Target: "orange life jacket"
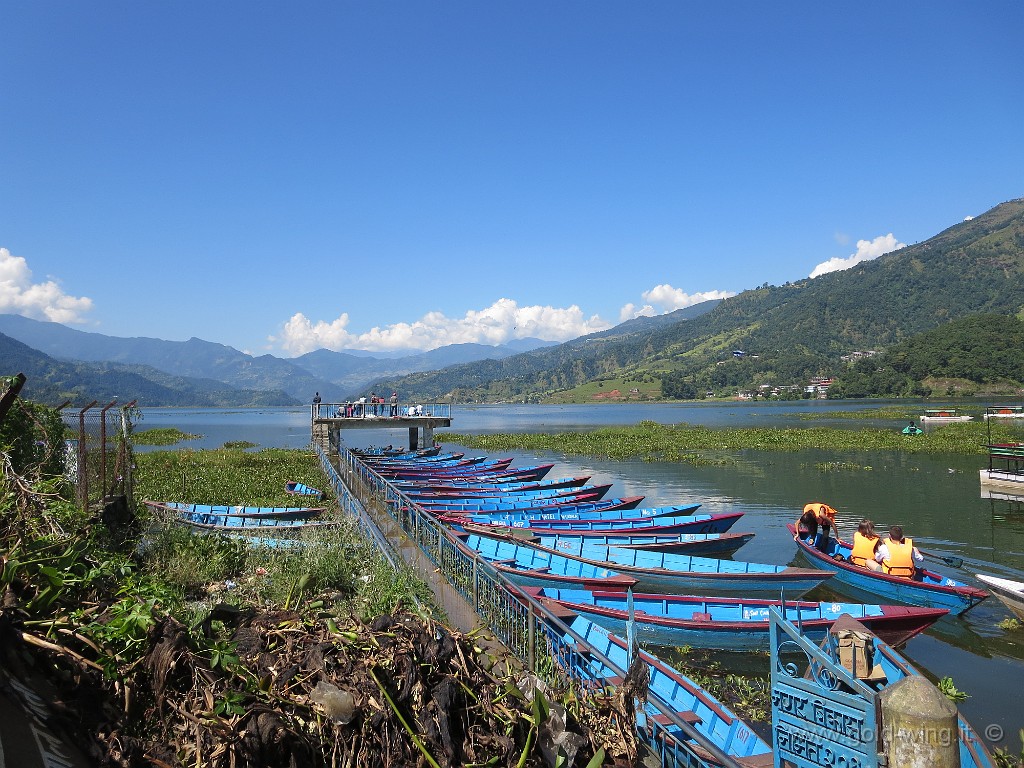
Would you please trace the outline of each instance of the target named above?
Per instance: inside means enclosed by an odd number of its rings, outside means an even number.
[[[834,518],[837,511],[825,504],[818,502],[813,502],[805,505],[804,510],[804,514],[809,512],[815,515],[820,522],[829,522],[834,528]]]
[[[913,540],[905,537],[902,542],[895,542],[890,538],[886,538],[885,543],[889,551],[889,558],[882,563],[885,572],[893,575],[910,577],[914,575],[916,569],[913,560]]]
[[[858,531],[854,533],[854,542],[850,557],[850,561],[856,565],[863,566],[870,560],[874,560],[874,554],[879,544],[879,539],[877,536],[869,538]]]

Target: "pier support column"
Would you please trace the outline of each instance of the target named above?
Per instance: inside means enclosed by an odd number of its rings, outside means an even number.
[[[421,443],[423,448],[428,448],[433,446],[434,441],[433,426],[424,426],[421,431],[422,433],[422,439]]]
[[[884,752],[888,761],[888,768],[960,768],[960,754],[957,710],[954,704],[923,676],[908,676],[883,690],[879,695]]]
[[[419,446],[417,441],[418,439],[418,429],[415,427],[409,427],[409,450],[417,450]]]

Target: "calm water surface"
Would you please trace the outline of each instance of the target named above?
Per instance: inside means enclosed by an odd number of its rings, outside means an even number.
[[[756,532],[756,537],[734,556],[741,560],[806,566],[785,527],[808,501],[825,501],[838,510],[840,532],[848,537],[861,517],[871,518],[880,527],[901,523],[921,548],[930,553],[964,558],[964,568],[954,570],[932,559],[926,563],[934,569],[971,582],[978,571],[1024,581],[1024,501],[982,498],[978,472],[987,462],[983,456],[924,456],[816,451],[777,453],[742,451],[728,456],[734,461],[721,467],[589,459],[542,452],[510,452],[516,466],[555,462],[550,477],[589,474],[595,483],[613,483],[609,496],[645,495],[644,507],[700,501],[703,512],[744,511],[734,530]],[[1024,724],[1024,715],[1015,703],[1024,687],[1024,629],[1005,631],[996,625],[1012,615],[993,597],[961,617],[943,619],[925,634],[911,641],[902,652],[933,680],[947,676],[972,697],[959,705],[962,712],[993,743],[1019,752],[1017,733]],[[642,420],[715,426],[805,426],[825,424],[855,429],[868,425],[901,428],[903,423],[842,419],[803,420],[801,414],[877,408],[880,403],[846,403],[797,401],[790,403],[727,403],[541,406],[535,405],[458,406],[453,409],[453,431],[472,433],[584,431],[607,425],[634,424]],[[261,447],[303,448],[310,441],[308,408],[268,408],[264,409],[153,409],[145,411],[139,429],[172,426],[202,436],[179,447],[216,448],[229,441],[247,440]],[[408,430],[394,430],[353,430],[344,437],[351,447],[404,443]],[[822,587],[819,599],[851,599]]]

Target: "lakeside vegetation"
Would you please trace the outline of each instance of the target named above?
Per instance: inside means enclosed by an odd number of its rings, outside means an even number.
[[[841,429],[830,427],[783,428],[713,428],[688,424],[664,425],[649,420],[633,426],[606,427],[587,432],[478,434],[439,433],[436,439],[473,448],[500,452],[514,449],[555,451],[570,455],[588,455],[620,460],[630,459],[692,463],[721,462],[720,453],[745,450],[760,451],[794,451],[808,449],[855,452],[880,451],[919,453],[982,454],[988,441],[988,425],[980,422],[953,423],[919,435],[907,436],[896,428]],[[1020,433],[1001,425],[991,427],[992,441],[1007,442],[1020,439]]]

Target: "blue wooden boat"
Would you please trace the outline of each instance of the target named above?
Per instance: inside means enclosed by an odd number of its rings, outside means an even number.
[[[661,517],[633,514],[646,510],[634,509],[584,513],[544,515],[524,514],[440,516],[441,520],[454,527],[483,526],[478,532],[483,533],[490,529],[494,535],[512,535],[517,528],[534,533],[563,532],[570,536],[588,531],[609,533],[626,531],[649,535],[659,535],[677,533],[699,534],[727,532],[743,513],[696,514]]]
[[[318,489],[312,487],[297,481],[287,481],[285,485],[285,492],[289,494],[304,496],[313,496],[320,500],[324,497],[324,493]]]
[[[755,533],[727,533],[705,534],[676,533],[650,535],[640,531],[596,531],[546,532],[541,529],[510,529],[511,536],[534,542],[542,546],[555,549],[564,548],[573,549],[579,543],[603,546],[615,546],[676,554],[715,555],[731,554],[754,537]],[[466,531],[489,535],[486,527],[477,528],[471,525],[463,527]]]
[[[650,720],[659,723],[662,738],[686,744],[694,754],[693,764],[706,767],[718,765],[709,752],[676,725],[664,719],[655,703],[665,710],[673,713],[692,727],[713,746],[747,766],[772,766],[772,747],[756,734],[753,728],[730,711],[725,705],[696,683],[653,655],[641,650],[638,657],[648,670],[647,701],[637,716],[637,728],[651,728]],[[632,659],[625,639],[590,621],[587,617],[565,613],[560,617],[569,627],[569,634],[547,623],[545,630],[557,639],[552,644],[555,655],[563,665],[574,664],[583,666],[577,676],[607,687],[614,687],[622,684],[622,674],[628,670]],[[577,653],[561,654],[560,647],[575,647]],[[612,666],[608,666],[591,651],[598,651]]]
[[[592,547],[583,545],[571,552],[471,534],[461,534],[467,547],[476,550],[487,560],[513,562],[532,570],[544,568],[553,574],[570,572],[579,567],[566,562],[582,563],[610,569],[617,573],[636,579],[636,588],[642,591],[688,594],[738,595],[752,597],[784,594],[799,597],[832,576],[818,570],[655,553],[616,547]],[[532,582],[526,586],[547,586]]]
[[[523,588],[546,606],[549,600],[584,616],[617,634],[625,635],[631,601],[636,638],[639,642],[675,647],[685,646],[735,651],[770,650],[769,606],[784,607],[784,616],[801,627],[804,634],[816,642],[823,640],[828,629],[844,614],[854,617],[892,646],[902,645],[948,613],[945,609],[852,603],[763,600],[640,593],[629,596],[624,592]]]
[[[571,513],[578,513],[634,509],[643,501],[643,496],[606,499],[593,498],[584,496],[577,499],[568,499],[564,501],[543,498],[513,502],[483,503],[447,506],[437,505],[418,505],[425,511],[438,515],[457,515],[487,513],[522,512],[542,514]]]
[[[197,529],[239,531],[273,529],[279,530],[296,531],[304,529],[337,525],[335,522],[304,518],[246,517],[229,515],[182,512],[173,519]]]
[[[159,513],[224,516],[239,518],[275,518],[284,520],[291,519],[301,520],[315,518],[327,512],[326,507],[264,507],[237,505],[218,505],[196,504],[176,502],[159,502],[146,500],[144,504],[152,511]]]
[[[892,575],[867,569],[849,562],[852,545],[830,537],[825,552],[819,551],[805,539],[797,539],[799,550],[811,564],[836,576],[829,585],[839,589],[878,596],[885,600],[904,604],[945,608],[955,615],[965,612],[989,596],[987,592],[965,583],[926,569],[919,569],[913,578]],[[797,533],[792,523],[787,526],[791,534]]]
[[[392,474],[379,473],[390,481],[401,480],[412,480],[432,478],[441,481],[462,480],[472,483],[482,482],[497,483],[504,482],[537,481],[545,477],[554,465],[550,464],[545,464],[513,469],[507,466],[503,469],[481,470],[474,472],[468,470],[472,469],[467,467],[463,474],[439,474],[435,475],[419,473],[399,474]]]
[[[468,462],[439,467],[423,466],[370,466],[373,470],[383,477],[389,478],[393,477],[400,478],[435,477],[439,478],[460,477],[468,478],[492,473],[496,474],[507,470],[513,459],[507,458],[476,462]]]
[[[873,648],[871,678],[860,681],[869,687],[879,691],[907,677],[921,677],[921,673],[888,644],[879,638],[872,639]],[[961,768],[994,768],[998,765],[977,733],[958,711],[958,728]],[[838,659],[837,639],[834,635],[840,628],[858,632],[864,631],[863,623],[847,616],[837,620],[832,632],[820,646],[834,660]]]
[[[609,568],[576,561],[567,561],[557,564],[560,570],[553,570],[541,562],[525,561],[521,563],[512,557],[502,558],[487,558],[478,551],[470,548],[462,541],[457,539],[458,546],[469,557],[478,556],[485,560],[503,576],[510,581],[521,586],[553,587],[588,590],[592,589],[619,590],[626,590],[636,586],[636,579],[619,573]]]
[[[437,466],[447,463],[453,463],[463,460],[465,456],[464,452],[444,453],[437,452],[428,456],[408,455],[371,455],[362,454],[363,463],[378,465],[411,466]],[[476,462],[483,461],[484,457],[473,458]]]
[[[477,503],[493,503],[517,501],[531,499],[545,499],[564,500],[584,496],[592,497],[596,500],[604,497],[611,488],[611,483],[598,486],[590,485],[568,488],[555,488],[507,490],[471,490],[439,493],[414,489],[404,489],[405,495],[422,505],[469,505]]]
[[[588,475],[533,481],[484,482],[473,480],[437,480],[431,479],[395,481],[391,484],[405,492],[416,490],[439,493],[450,492],[482,493],[486,494],[520,490],[562,489],[583,486],[591,479]]]

